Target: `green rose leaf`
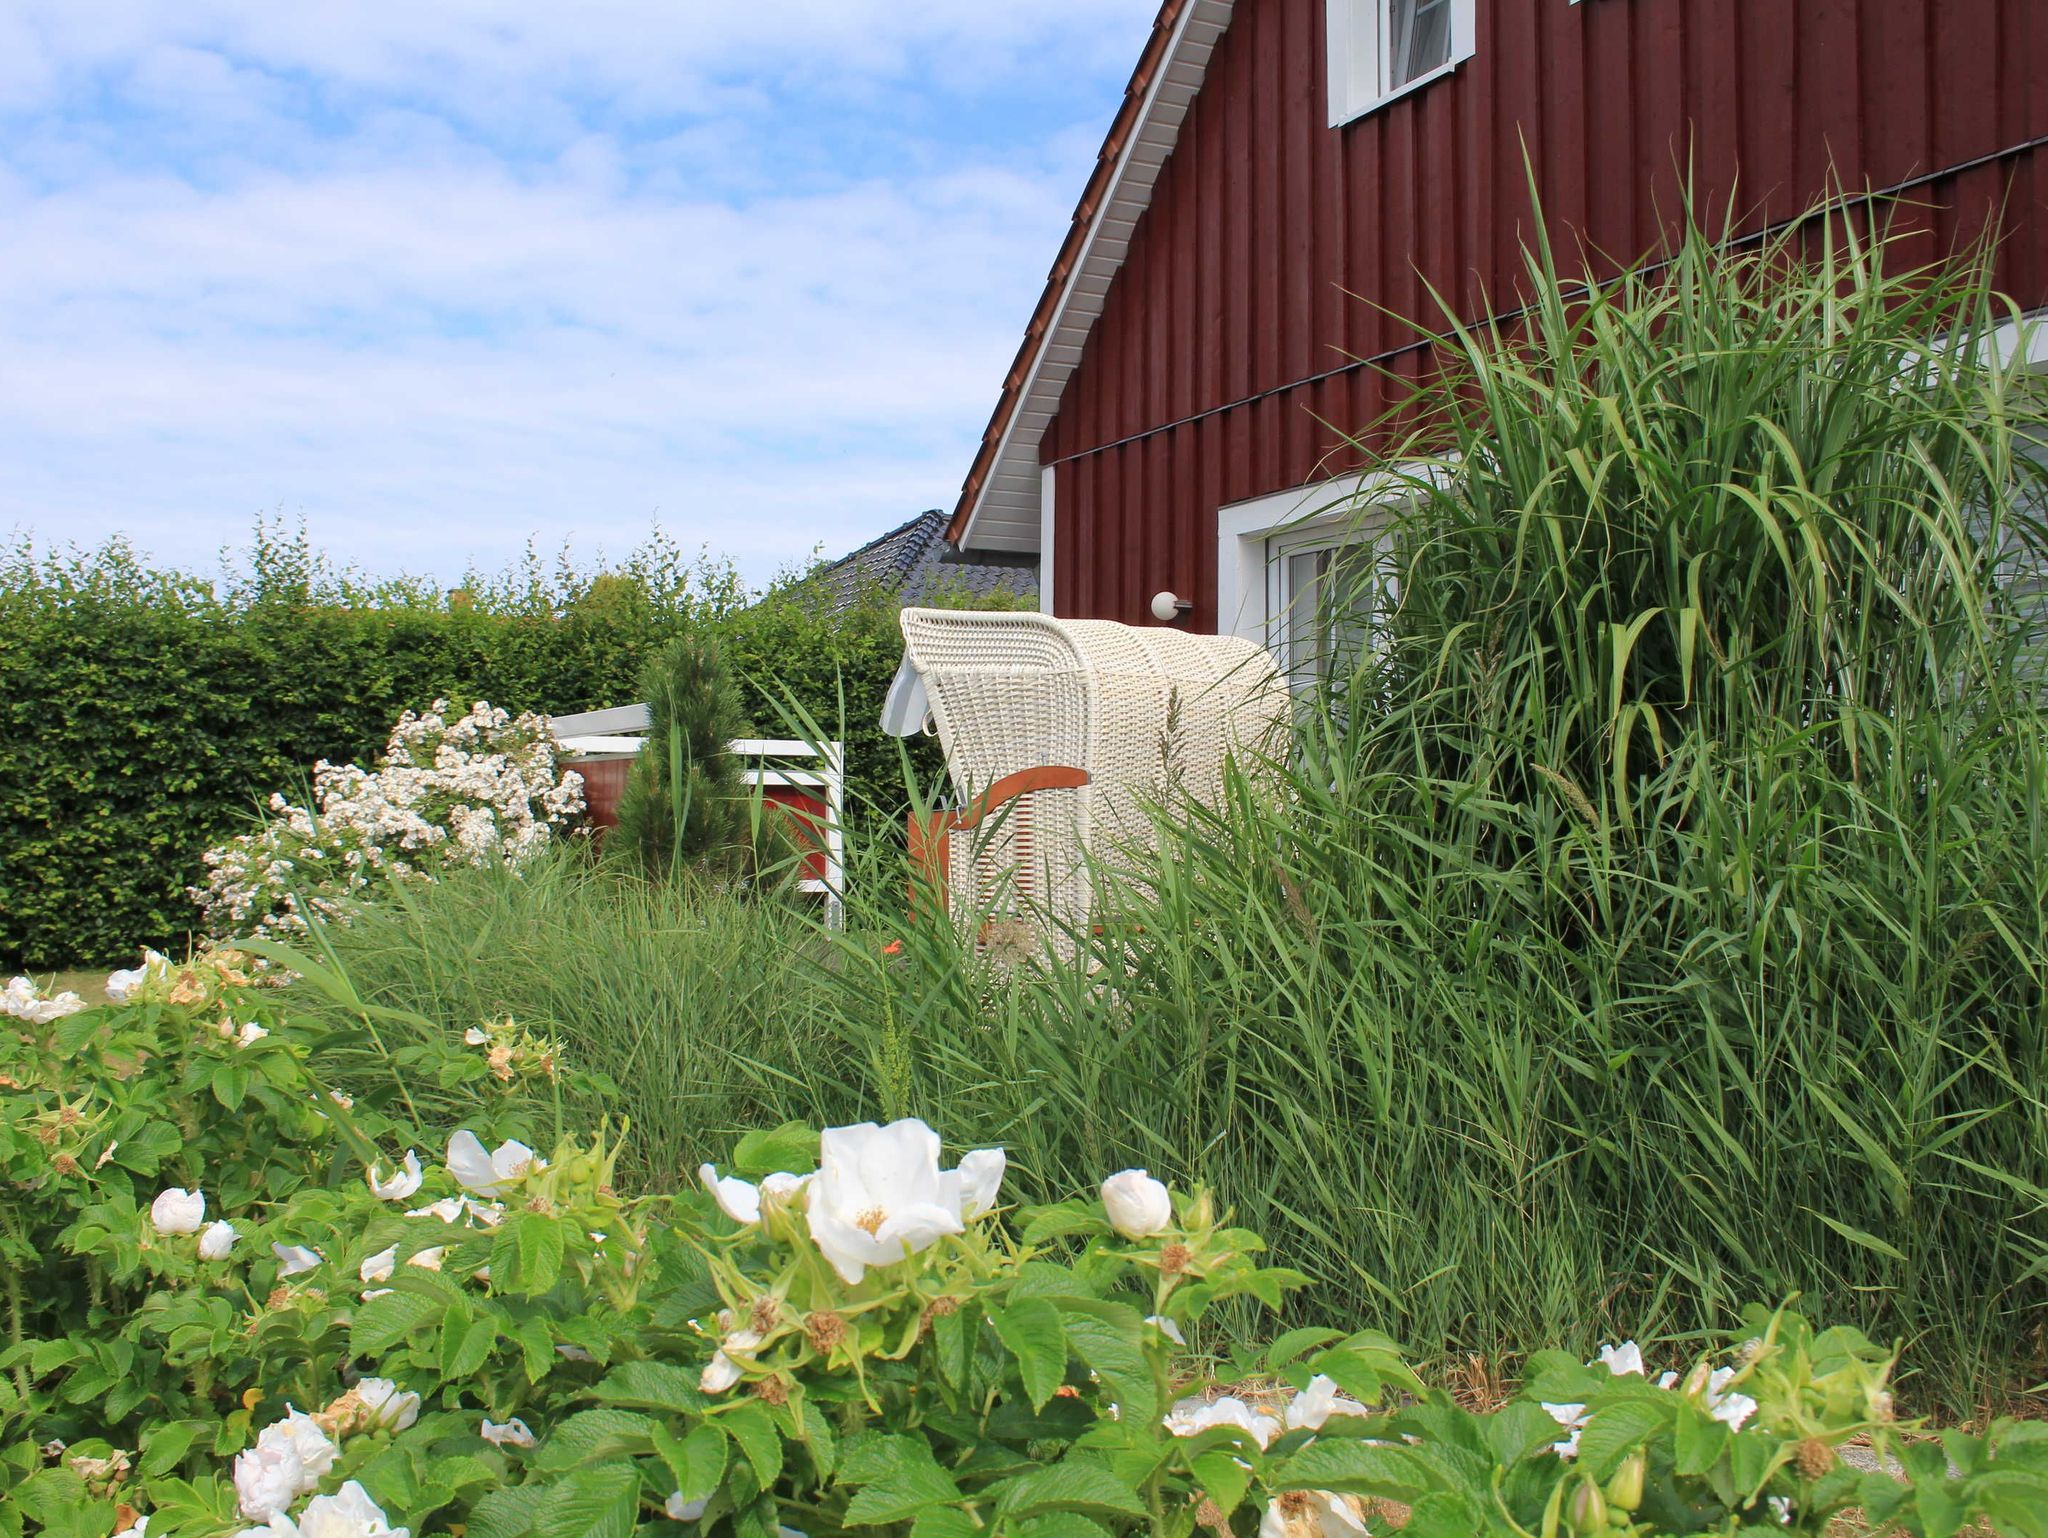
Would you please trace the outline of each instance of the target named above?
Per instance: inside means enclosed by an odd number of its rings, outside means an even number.
[[[990,1318],[998,1336],[1017,1362],[1020,1378],[1034,1411],[1041,1410],[1054,1395],[1064,1379],[1068,1355],[1067,1340],[1058,1310],[1044,1298],[1024,1298],[993,1314]]]

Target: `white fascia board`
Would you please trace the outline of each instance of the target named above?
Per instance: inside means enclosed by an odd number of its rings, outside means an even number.
[[[1043,426],[1030,427],[1022,419],[1026,407],[1053,415],[1127,250],[1129,238],[1150,202],[1156,180],[1177,141],[1179,127],[1201,86],[1208,55],[1230,21],[1234,0],[1188,0],[1163,60],[1155,71],[1137,122],[1119,153],[1117,165],[1020,390],[1019,401],[1005,425],[997,451],[962,530],[959,548],[1030,550],[1037,546],[1000,540],[982,519],[992,483],[1003,470],[1036,475]],[[1050,343],[1056,339],[1074,349],[1072,359],[1052,357]],[[1035,529],[1038,519],[1035,507],[1029,518]]]

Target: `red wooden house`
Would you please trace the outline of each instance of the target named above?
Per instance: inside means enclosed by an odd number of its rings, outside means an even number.
[[[1999,282],[2029,308],[2048,305],[2048,0],[1165,0],[1001,395],[947,532],[964,551],[1038,552],[1042,608],[1059,616],[1176,624],[1285,642],[1285,617],[1308,603],[1347,536],[1319,492],[1345,467],[1332,424],[1361,428],[1381,415],[1389,370],[1409,377],[1429,367],[1429,337],[1387,314],[1428,319],[1427,282],[1471,319],[1516,305],[1533,174],[1558,252],[1631,263],[1658,249],[1689,166],[1704,218],[1758,233],[1803,215],[1834,186],[1906,199],[1914,253],[1927,259],[2000,223]],[[1152,599],[1167,590],[1190,605],[1173,620],[1154,619]]]

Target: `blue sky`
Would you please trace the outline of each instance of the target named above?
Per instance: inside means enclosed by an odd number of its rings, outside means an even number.
[[[528,542],[617,556],[657,526],[686,546],[709,545],[758,579],[822,546],[833,554],[954,495],[1156,5],[1152,0],[356,0],[340,5],[221,0],[0,0],[0,524],[45,546],[125,535],[162,561],[203,570],[266,514],[305,519],[315,545],[374,574],[456,575],[508,566]]]

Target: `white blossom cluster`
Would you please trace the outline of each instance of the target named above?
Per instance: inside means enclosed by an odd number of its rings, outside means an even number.
[[[447,700],[437,700],[424,715],[409,711],[400,719],[375,769],[319,762],[314,772],[312,807],[299,807],[274,794],[269,803],[273,818],[257,830],[206,853],[207,884],[189,889],[216,934],[276,934],[305,929],[307,907],[324,918],[345,919],[351,905],[385,879],[430,876],[450,867],[525,862],[584,808],[581,775],[560,771],[546,721],[531,712],[516,717],[483,701],[451,718]]]
[[[66,991],[50,996],[41,991],[32,980],[24,976],[11,977],[0,992],[0,1014],[26,1021],[32,1024],[46,1024],[87,1008],[86,1001],[74,992]]]

